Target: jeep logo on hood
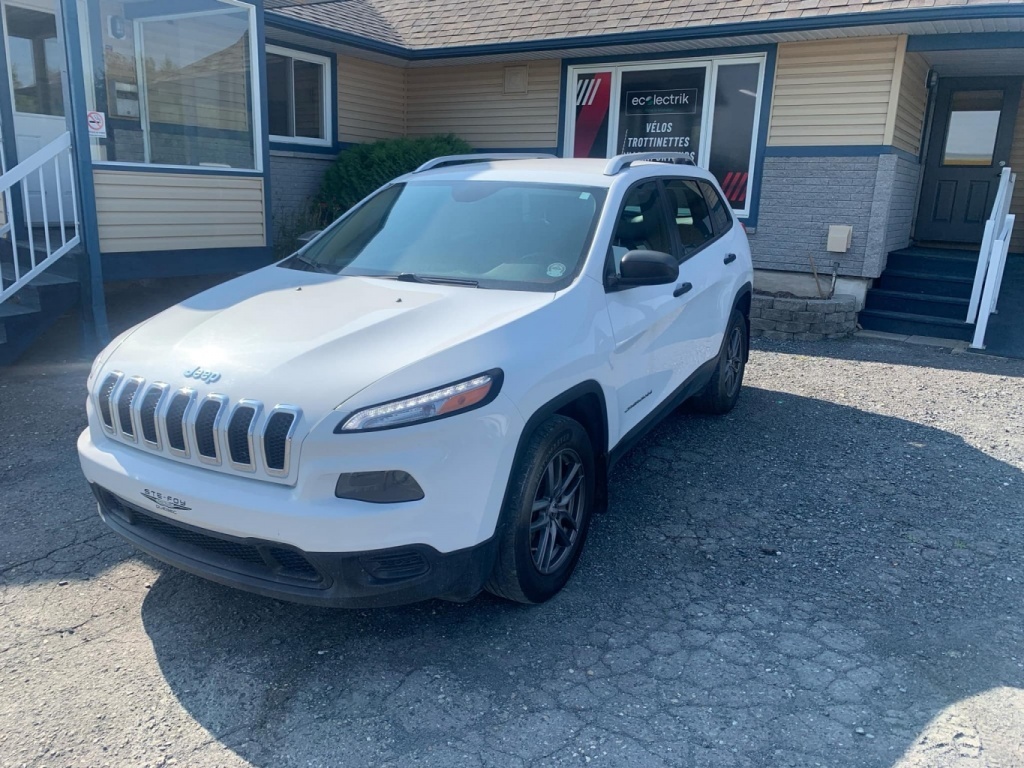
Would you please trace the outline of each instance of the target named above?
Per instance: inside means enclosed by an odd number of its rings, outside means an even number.
[[[200,367],[196,367],[192,369],[184,371],[184,376],[190,378],[202,381],[205,383],[213,383],[219,380],[221,377],[220,373],[204,369]]]

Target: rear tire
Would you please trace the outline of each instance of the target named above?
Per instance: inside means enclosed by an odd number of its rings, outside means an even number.
[[[498,529],[499,545],[493,571],[485,587],[489,592],[512,601],[533,604],[545,602],[561,590],[572,575],[584,546],[594,506],[596,470],[592,445],[584,428],[571,418],[555,415],[543,422],[530,437],[520,459],[513,469]]]
[[[693,409],[699,412],[719,415],[727,413],[733,409],[739,397],[748,353],[748,335],[746,318],[738,311],[732,310],[714,372],[704,389],[693,398],[692,403]]]

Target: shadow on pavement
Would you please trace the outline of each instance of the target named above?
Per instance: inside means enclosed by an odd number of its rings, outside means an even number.
[[[804,397],[748,387],[735,413],[720,420],[679,414],[654,432],[614,473],[609,513],[597,519],[581,565],[565,593],[545,605],[527,608],[483,596],[467,604],[432,602],[396,609],[336,613],[244,595],[165,567],[143,603],[142,618],[165,679],[180,703],[212,736],[254,765],[464,765],[583,764],[588,756],[612,765],[892,765],[917,742],[929,721],[952,704],[994,688],[1024,688],[1022,604],[1020,598],[1024,472],[984,454],[949,432]],[[987,736],[990,758],[998,754],[998,739]]]
[[[1024,360],[1010,359],[988,354],[980,354],[973,350],[955,351],[927,345],[877,339],[852,337],[844,340],[811,344],[786,342],[775,342],[764,339],[752,340],[752,347],[759,350],[787,354],[843,360],[874,362],[889,366],[894,365],[917,366],[924,368],[975,372],[1001,376],[1024,377]]]

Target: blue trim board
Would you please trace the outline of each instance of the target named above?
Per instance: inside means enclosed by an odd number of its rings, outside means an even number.
[[[272,139],[270,139],[270,150],[282,151],[317,156],[335,156],[341,148],[336,141],[330,146],[319,146],[285,142]]]
[[[259,98],[259,106],[261,117],[261,135],[262,169],[264,196],[264,221],[266,250],[272,254],[274,241],[270,162],[269,120],[268,91],[267,87],[265,17],[263,0],[246,0],[255,6],[256,12],[257,56],[258,80],[260,93]]]
[[[13,100],[9,96],[11,90],[4,90],[4,97],[0,99],[0,134],[6,163],[8,168],[14,168],[18,161],[15,123],[14,118]],[[6,40],[7,42],[6,21],[4,14],[0,13],[0,83],[7,83],[11,82],[8,64]],[[12,215],[13,221],[22,222],[26,220],[22,195],[16,193],[11,195]]]
[[[758,122],[758,134],[756,138],[756,151],[752,170],[753,176],[749,214],[744,221],[745,225],[751,229],[755,229],[758,222],[764,161],[766,154],[768,133],[771,113],[777,57],[777,45],[772,45],[767,49],[763,78],[761,100],[761,109]]]
[[[189,175],[194,175],[260,177],[264,175],[263,171],[239,169],[225,169],[202,166],[169,166],[156,164],[134,163],[124,163],[101,161],[94,161],[93,167],[100,170],[151,173],[159,173]]]
[[[906,52],[993,49],[1009,49],[1024,48],[1024,32],[995,32],[993,33],[962,33],[923,35],[912,35],[908,37]]]
[[[720,47],[713,47],[694,49],[685,49],[647,53],[615,54],[604,56],[593,56],[563,59],[563,65],[570,66],[579,66],[623,63],[627,62],[696,59],[707,58],[717,56],[765,53],[776,50],[777,46],[775,43],[757,45]]]
[[[823,145],[821,146],[778,146],[766,147],[765,155],[769,157],[797,157],[801,158],[820,157],[867,157],[891,154],[896,155],[915,164],[919,164],[919,157],[907,151],[891,145]]]
[[[105,280],[109,282],[113,281],[223,274],[249,271],[274,263],[272,247],[250,247],[246,248],[200,249],[113,253],[103,253],[102,260]]]
[[[1024,4],[987,4],[906,9],[810,16],[699,26],[686,26],[668,29],[621,33],[451,47],[411,49],[324,27],[271,11],[267,11],[270,26],[410,61],[585,48],[702,39],[712,40],[721,38],[850,27],[865,27],[920,22],[1024,17]]]
[[[87,352],[95,353],[109,342],[110,335],[106,312],[97,212],[87,119],[87,103],[84,74],[81,55],[68,55],[67,59],[68,87],[70,110],[68,121],[76,169],[75,183],[78,189],[78,207],[81,220],[82,253],[79,257],[79,271],[82,300],[83,328],[83,345]],[[58,6],[64,50],[78,52],[82,50],[77,2],[61,2]]]

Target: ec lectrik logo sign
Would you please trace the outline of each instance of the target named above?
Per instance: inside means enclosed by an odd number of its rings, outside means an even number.
[[[627,115],[687,114],[695,114],[698,92],[697,88],[647,91],[627,91],[626,96],[626,107],[625,111]]]

